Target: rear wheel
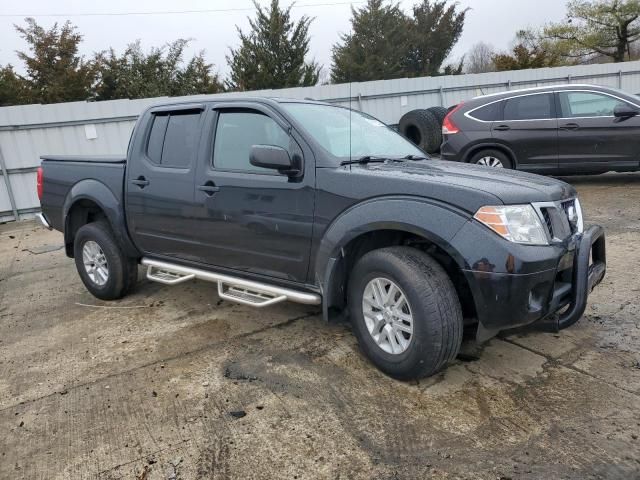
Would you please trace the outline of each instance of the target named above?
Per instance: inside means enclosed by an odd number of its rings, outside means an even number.
[[[513,168],[511,160],[508,156],[501,151],[492,149],[486,149],[478,152],[472,156],[468,163],[495,168],[505,168],[509,169]]]
[[[454,359],[460,347],[463,327],[461,308],[454,286],[446,273],[438,263],[425,253],[411,247],[388,247],[367,253],[360,259],[352,270],[348,295],[350,315],[360,347],[371,361],[384,372],[396,378],[407,379],[429,376],[439,371],[450,361]]]
[[[133,288],[137,280],[137,260],[125,256],[120,247],[115,240],[109,224],[103,220],[83,225],[76,234],[74,241],[74,254],[77,270],[85,286],[95,297],[105,300],[114,300],[122,297]]]

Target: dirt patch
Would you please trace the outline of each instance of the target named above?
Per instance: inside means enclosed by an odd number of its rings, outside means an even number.
[[[604,281],[591,297],[584,318],[570,329],[554,334],[529,328],[494,339],[481,349],[467,348],[445,372],[419,382],[397,382],[378,372],[361,354],[347,324],[326,325],[315,308],[290,304],[259,310],[220,301],[211,285],[195,282],[170,288],[140,280],[136,293],[116,303],[99,302],[86,292],[64,250],[49,248],[61,244],[61,235],[28,223],[0,225],[0,427],[0,478],[213,479],[239,478],[460,479],[621,479],[640,478],[640,252],[640,174],[617,174],[567,179],[578,188],[588,221],[604,224],[607,234],[609,267]]]

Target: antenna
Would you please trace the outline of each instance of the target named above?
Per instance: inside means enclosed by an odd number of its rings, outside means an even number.
[[[352,151],[352,83],[350,78],[349,85],[349,160],[352,160],[353,156]],[[351,171],[351,163],[349,166]]]

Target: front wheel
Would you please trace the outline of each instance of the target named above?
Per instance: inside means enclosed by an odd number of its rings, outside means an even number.
[[[112,300],[121,298],[132,289],[137,280],[137,260],[125,256],[115,239],[108,223],[103,220],[83,225],[76,234],[74,241],[74,257],[78,272],[86,288],[96,297],[103,300]]]
[[[360,259],[352,270],[348,293],[350,316],[360,347],[371,361],[382,371],[396,378],[405,379],[419,378],[432,375],[440,370],[457,355],[462,339],[463,324],[461,308],[455,289],[447,274],[433,258],[415,248],[405,247],[387,247],[369,252]]]

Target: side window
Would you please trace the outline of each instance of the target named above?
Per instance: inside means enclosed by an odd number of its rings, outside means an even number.
[[[200,113],[176,114],[170,114],[163,147],[161,166],[188,168],[195,157],[198,147],[198,141],[200,132],[199,125]]]
[[[251,165],[249,159],[252,146],[257,145],[270,145],[282,147],[290,151],[290,136],[273,119],[261,113],[252,111],[224,111],[219,114],[216,128],[213,160],[214,168],[223,169],[272,173],[275,171]]]
[[[497,121],[502,120],[502,108],[503,102],[495,102],[491,104],[475,109],[468,115],[479,120],[486,121]]]
[[[147,156],[154,163],[161,166],[179,168],[187,168],[192,164],[198,148],[200,112],[178,112],[167,115],[155,115],[147,145]]]
[[[161,162],[162,152],[165,134],[169,117],[166,115],[153,115],[153,122],[147,145],[147,156],[152,162],[159,165]]]
[[[535,94],[512,98],[505,101],[504,108],[504,120],[526,120],[549,119],[554,117],[553,98],[552,94]]]
[[[613,116],[616,105],[625,105],[627,103],[610,96],[593,92],[559,92],[560,102],[562,109],[562,116],[566,118],[579,117]]]

